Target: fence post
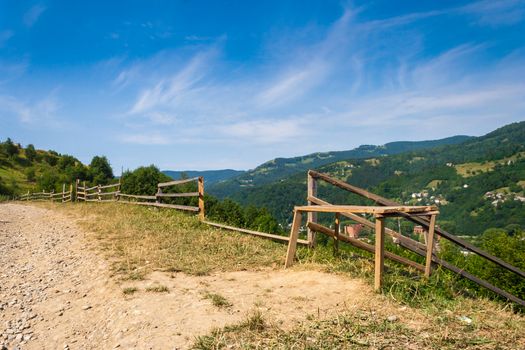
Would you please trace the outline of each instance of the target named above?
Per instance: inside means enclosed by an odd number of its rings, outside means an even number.
[[[199,218],[202,222],[205,218],[205,213],[204,194],[204,179],[201,175],[198,179],[198,190],[199,196],[198,200],[199,212]]]
[[[432,256],[434,248],[434,235],[435,227],[436,215],[431,215],[428,230],[427,246],[425,272],[425,277],[428,279],[430,276],[431,272]]]
[[[83,181],[84,193],[83,199],[85,203],[86,202],[87,196],[87,192],[86,181]]]
[[[70,197],[69,201],[72,202],[73,202],[73,185],[71,182],[70,187],[70,189],[69,194],[70,192]]]
[[[117,193],[115,195],[115,200],[118,201],[119,201],[120,197],[119,194],[120,196],[121,184],[121,178],[119,178],[117,190]]]
[[[97,186],[97,193],[98,201],[101,201],[101,186],[99,183]]]
[[[307,196],[310,197],[310,196],[317,197],[317,180],[308,173],[307,178]],[[316,232],[307,227],[307,238],[310,247],[315,247],[316,243]],[[317,212],[307,212],[307,222],[317,223]],[[313,205],[314,203],[308,200],[308,205]]]
[[[77,202],[78,200],[78,190],[79,180],[77,177],[75,184],[75,199],[74,201]],[[73,202],[73,194],[71,192],[72,197],[71,198]]]
[[[162,188],[158,186],[157,190],[155,202],[157,203],[161,203],[161,197],[157,196],[160,194],[162,194]]]
[[[374,291],[380,291],[382,284],[382,279],[384,268],[384,247],[385,225],[385,220],[383,216],[376,215],[375,220],[375,266]]]
[[[62,190],[62,198],[61,202],[64,203],[65,197],[65,183],[63,183]]]

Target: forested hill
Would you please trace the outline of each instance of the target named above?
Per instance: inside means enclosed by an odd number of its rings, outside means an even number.
[[[52,150],[38,150],[31,144],[24,147],[8,138],[5,142],[0,142],[0,196],[15,196],[27,191],[45,191],[61,190],[63,184],[70,184],[79,179],[90,183],[105,184],[113,180],[113,173],[107,158],[103,156],[95,156],[89,165],[85,165],[75,157],[65,154],[60,154]]]
[[[207,188],[209,192],[219,197],[228,197],[243,189],[270,183],[286,178],[298,173],[302,173],[307,170],[342,160],[376,157],[397,154],[404,152],[430,148],[442,145],[460,144],[472,137],[460,135],[437,140],[421,141],[406,141],[392,142],[381,146],[371,145],[362,145],[352,150],[315,153],[303,156],[290,158],[277,158],[262,164],[254,169],[247,171],[239,176],[215,183]]]
[[[471,138],[460,144],[441,146],[430,149],[407,152],[395,155],[376,156],[365,159],[346,159],[322,166],[317,169],[355,185],[366,188],[391,199],[408,204],[437,204],[441,211],[439,222],[446,229],[459,234],[479,234],[489,227],[503,227],[514,224],[525,228],[525,141],[525,121],[508,125],[481,137]],[[274,216],[282,223],[289,222],[294,205],[305,203],[306,193],[306,170],[301,173],[279,181],[264,185],[251,187],[235,193],[231,198],[245,205],[254,204],[267,207]],[[333,203],[344,204],[356,203],[356,199],[341,191],[321,185],[319,191],[321,197]]]
[[[161,171],[166,175],[174,179],[180,179],[184,175],[190,178],[202,176],[205,178],[206,187],[222,181],[230,179],[245,173],[245,171],[242,171],[230,169],[223,169],[221,170],[213,170],[201,171],[189,170],[181,171],[165,170]]]

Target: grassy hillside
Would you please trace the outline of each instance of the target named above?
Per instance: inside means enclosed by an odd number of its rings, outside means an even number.
[[[315,153],[299,157],[289,158],[277,158],[267,162],[234,178],[216,183],[206,189],[211,193],[221,198],[235,196],[237,192],[241,192],[246,189],[278,181],[299,173],[303,173],[304,171],[342,160],[379,157],[417,150],[424,149],[445,145],[457,144],[469,139],[469,136],[456,136],[437,140],[412,142],[404,141],[388,143],[382,146],[368,145],[363,145],[353,150]]]
[[[470,139],[461,144],[442,146],[435,148],[367,159],[351,159],[335,162],[318,168],[319,171],[324,172],[397,201],[408,204],[438,204],[441,211],[439,223],[447,229],[458,234],[480,234],[489,227],[505,227],[510,224],[515,224],[525,228],[525,202],[521,200],[524,196],[525,164],[525,121],[506,126],[484,136]],[[282,223],[290,223],[293,206],[305,202],[306,194],[306,171],[288,178],[265,185],[253,187],[233,194],[232,198],[242,204],[257,204],[268,208],[273,215]],[[364,203],[360,199],[341,191],[320,184],[319,195],[332,203]]]
[[[90,165],[86,166],[73,156],[58,153],[54,151],[37,150],[31,144],[24,147],[8,139],[0,144],[0,196],[7,197],[15,196],[28,191],[45,191],[61,190],[63,184],[69,185],[79,179],[103,184],[113,179],[113,174],[109,163],[105,157],[94,157]]]

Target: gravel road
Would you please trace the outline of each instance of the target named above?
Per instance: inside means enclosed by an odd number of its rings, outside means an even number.
[[[296,320],[304,320],[307,314],[328,315],[342,305],[357,307],[372,294],[369,287],[358,281],[316,271],[273,270],[229,272],[197,277],[178,273],[152,272],[145,281],[118,282],[111,275],[110,263],[102,254],[95,238],[78,227],[76,217],[36,206],[9,203],[0,205],[0,321],[0,349],[185,349],[190,347],[196,336],[209,333],[211,329],[241,321],[255,307],[271,320],[290,327]],[[232,307],[225,309],[216,308],[205,295],[210,292],[221,294],[232,303]],[[161,293],[153,293],[149,287],[162,285],[166,289]],[[129,295],[122,293],[125,288],[137,291]]]

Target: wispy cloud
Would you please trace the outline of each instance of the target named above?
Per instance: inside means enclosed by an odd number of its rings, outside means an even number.
[[[326,66],[321,62],[315,62],[306,67],[301,70],[289,72],[280,77],[274,82],[263,90],[257,97],[259,104],[267,107],[281,104],[295,99],[305,94],[312,88],[318,85],[322,80],[326,71]]]
[[[3,30],[5,31],[0,31],[0,48],[4,47],[10,38],[13,37],[14,33],[12,30]]]
[[[24,14],[23,19],[24,24],[28,27],[32,27],[39,19],[46,9],[47,9],[46,6],[39,4],[33,6]]]
[[[172,106],[176,103],[178,98],[180,98],[186,93],[195,87],[198,82],[203,78],[211,55],[213,55],[212,51],[208,51],[195,56],[181,69],[170,78],[163,78],[152,86],[141,91],[136,101],[129,112],[131,114],[144,113],[160,107]],[[123,76],[122,80],[127,78]]]
[[[497,1],[489,0],[482,0],[467,5],[458,9],[458,12],[473,15],[477,19],[477,23],[481,25],[497,26],[502,25],[512,25],[517,23],[523,19],[525,14],[525,1],[521,0],[501,0]]]
[[[158,133],[148,134],[140,133],[142,134],[124,134],[119,136],[119,140],[124,143],[142,145],[167,145],[173,142],[166,136]]]
[[[56,96],[56,91],[52,91],[51,93],[43,98],[31,102],[23,101],[18,98],[8,95],[0,95],[0,110],[14,118],[18,119],[23,124],[35,126],[54,127],[59,125],[57,114],[60,109],[60,104]]]
[[[17,78],[22,76],[26,71],[28,67],[28,62],[23,60],[16,62],[7,61],[0,59],[0,85],[5,84]]]
[[[233,138],[238,141],[240,140],[258,143],[269,144],[286,142],[291,138],[306,134],[306,130],[303,130],[302,121],[297,119],[295,120],[280,120],[276,121],[268,120],[256,120],[229,124],[217,127],[216,129],[219,135]]]

